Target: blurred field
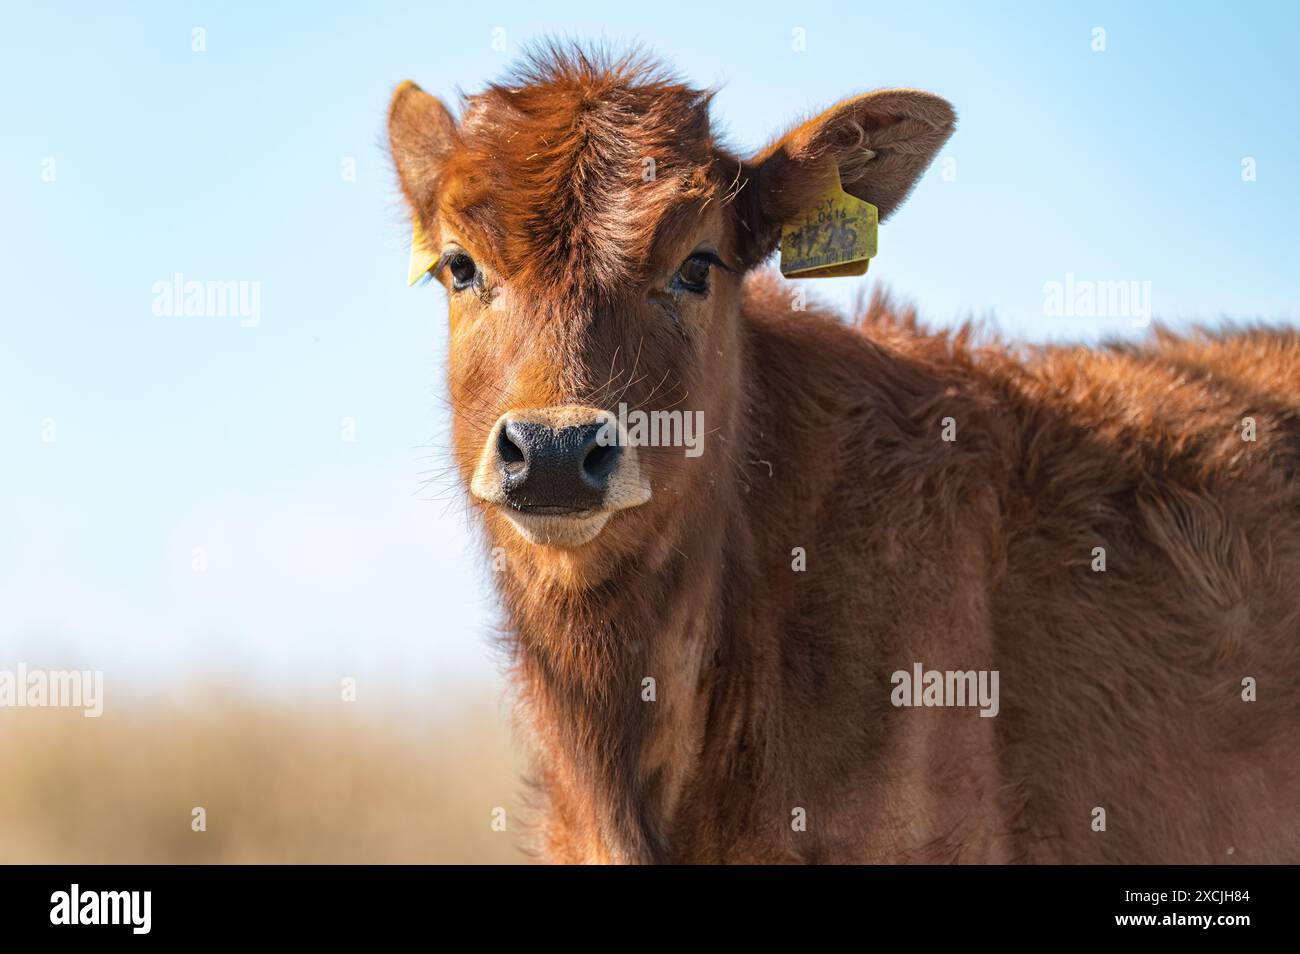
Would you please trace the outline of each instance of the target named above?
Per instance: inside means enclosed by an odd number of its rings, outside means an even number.
[[[79,711],[51,709],[0,709],[0,863],[518,863],[530,860],[521,852],[521,760],[512,749],[502,707],[491,697],[468,700],[447,720],[410,712],[380,712],[359,703],[303,704],[236,697],[213,689],[176,701],[161,700],[108,707],[100,719],[85,719]],[[191,810],[198,805],[207,809],[207,832],[191,831]],[[499,805],[507,810],[507,832],[491,830],[492,811]]]

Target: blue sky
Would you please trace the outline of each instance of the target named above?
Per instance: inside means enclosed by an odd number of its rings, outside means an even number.
[[[815,285],[834,301],[883,281],[936,325],[979,316],[1029,341],[1135,333],[1129,320],[1044,317],[1044,283],[1076,279],[1148,282],[1155,315],[1171,320],[1258,319],[1294,323],[1300,315],[1295,219],[1300,202],[1296,7],[1285,4],[945,4],[716,6],[670,2],[609,8],[554,2],[487,4],[314,4],[294,12],[261,4],[28,4],[8,11],[1,36],[0,275],[7,299],[0,342],[3,526],[0,536],[0,665],[92,665],[119,679],[165,688],[196,672],[323,691],[348,674],[384,691],[415,689],[441,697],[496,677],[486,638],[493,605],[467,519],[444,483],[427,488],[422,476],[445,465],[445,300],[437,286],[405,287],[407,229],[382,145],[385,103],[394,84],[409,77],[449,102],[500,74],[527,39],[547,34],[646,43],[698,85],[721,85],[713,111],[737,150],[754,150],[790,123],[852,93],[885,86],[920,86],[954,102],[960,128],[913,197],[883,229],[870,276]],[[180,272],[188,279],[259,283],[260,319],[155,315],[155,284]],[[1256,181],[1242,181],[1243,158],[1255,160]],[[206,51],[192,50],[193,28],[203,28]],[[1105,29],[1105,51],[1093,51],[1096,27]]]

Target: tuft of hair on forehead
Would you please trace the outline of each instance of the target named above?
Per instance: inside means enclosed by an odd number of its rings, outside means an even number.
[[[612,46],[598,44],[586,45],[554,39],[544,39],[524,47],[519,60],[510,67],[502,79],[489,85],[488,89],[508,93],[530,86],[571,86],[587,89],[598,89],[609,86],[626,86],[642,88],[685,88],[685,84],[675,72],[642,47],[634,46],[618,54]],[[697,91],[695,95],[708,95]]]
[[[737,164],[714,142],[708,114],[712,91],[691,88],[640,49],[621,54],[551,41],[531,48],[507,76],[476,94],[464,96],[457,148],[448,157],[442,179],[446,189],[441,204],[481,243],[508,277],[521,277],[543,289],[563,284],[568,295],[614,290],[640,280],[660,237],[690,220],[736,176]]]

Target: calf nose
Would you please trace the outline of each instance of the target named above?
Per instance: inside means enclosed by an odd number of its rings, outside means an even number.
[[[622,447],[601,441],[602,432],[611,433],[602,422],[556,426],[536,422],[507,420],[499,430],[496,451],[505,502],[515,509],[558,513],[599,509],[603,503],[610,479],[622,452]]]

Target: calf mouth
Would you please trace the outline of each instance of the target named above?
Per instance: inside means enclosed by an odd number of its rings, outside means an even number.
[[[613,515],[613,511],[600,510],[580,511],[566,511],[561,508],[536,507],[527,509],[520,509],[504,506],[499,508],[518,533],[529,543],[543,546],[578,547],[590,542],[598,536]]]

